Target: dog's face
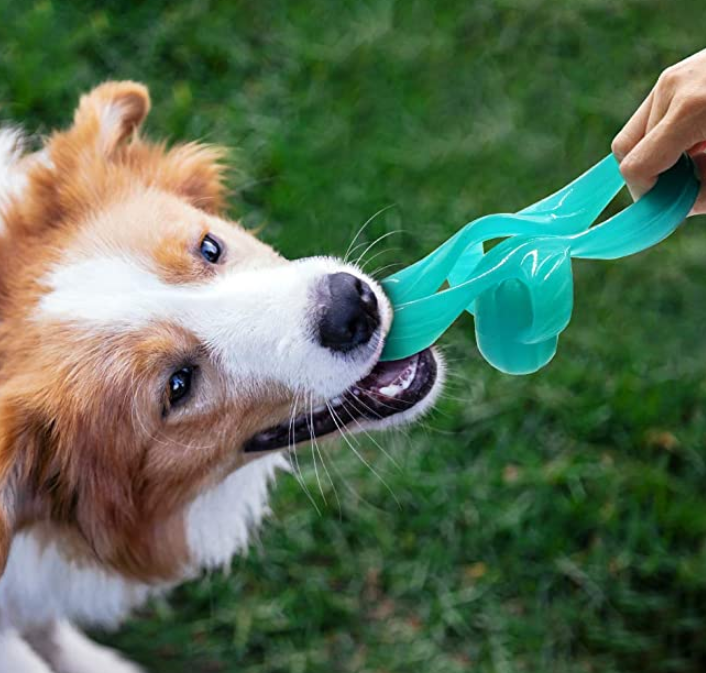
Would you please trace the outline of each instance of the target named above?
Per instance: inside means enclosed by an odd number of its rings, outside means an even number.
[[[71,129],[53,136],[29,173],[27,190],[6,213],[7,230],[0,248],[0,369],[0,567],[14,531],[29,525],[60,528],[72,553],[90,556],[128,575],[144,578],[174,577],[191,555],[184,530],[184,510],[190,501],[251,460],[339,430],[376,427],[416,416],[429,406],[439,385],[437,358],[429,351],[399,363],[377,364],[392,317],[390,305],[375,281],[330,257],[288,261],[239,226],[222,218],[221,153],[213,148],[190,144],[169,150],[140,140],[135,132],[150,107],[146,89],[133,83],[105,84],[83,98]]]

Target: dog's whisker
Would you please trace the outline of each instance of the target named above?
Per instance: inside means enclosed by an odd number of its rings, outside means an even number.
[[[364,231],[369,225],[372,222],[380,215],[393,207],[397,204],[391,204],[382,208],[372,215],[359,229],[351,241],[346,252],[343,259],[344,263],[348,261],[351,249],[355,244],[358,239]]]
[[[363,406],[366,410],[370,412],[379,419],[381,419],[380,415],[375,413],[364,401],[361,397],[356,397],[355,402]],[[403,426],[396,426],[393,428],[388,428],[385,430],[390,430],[394,429],[395,432],[403,434],[408,439],[410,435],[410,431]],[[387,406],[386,404],[382,406]]]
[[[356,502],[362,503],[374,510],[383,512],[384,510],[372,503],[359,493],[349,483],[345,476],[337,466],[335,461],[331,461],[331,467],[337,476],[339,481],[354,498]]]
[[[363,240],[355,245],[350,251],[349,255],[352,257],[355,252],[363,248],[368,245],[368,241],[367,240]],[[349,258],[343,260],[343,264],[348,263],[349,259]]]
[[[449,420],[454,420],[455,417],[452,415],[440,409],[436,408],[433,410],[433,414],[430,413],[430,416],[434,414],[438,414],[440,416]],[[419,422],[423,424],[423,421]]]
[[[375,420],[381,420],[382,416],[363,401],[359,395],[357,401],[363,408],[373,416]]]
[[[313,404],[313,394],[310,394],[309,399],[309,413],[307,416],[307,425],[309,429],[311,447],[311,451],[313,462],[315,475],[321,495],[325,505],[327,504],[326,498],[321,481],[318,469],[317,457],[315,452],[314,439]]]
[[[397,267],[404,266],[404,262],[395,262],[379,267],[372,271],[367,274],[376,279],[385,271],[392,268]]]
[[[346,427],[346,426],[336,412],[334,406],[327,402],[326,405],[337,429],[346,442],[350,444],[352,440],[357,446],[359,445],[358,441],[355,437]]]
[[[294,433],[293,429],[294,425],[294,421],[296,414],[296,408],[299,396],[299,393],[296,393],[290,405],[287,452],[287,456],[291,466],[293,475],[302,486],[301,479],[302,475],[298,465],[298,462],[295,468],[294,453]]]
[[[366,261],[359,266],[359,271],[364,272],[366,268],[372,261],[381,256],[388,253],[402,250],[401,246],[394,246],[392,247],[384,248],[378,251],[374,254],[369,257]]]
[[[384,403],[378,399],[377,402],[378,404],[386,409],[389,409],[393,411],[397,411],[397,409],[389,404]],[[378,391],[377,391],[375,396],[385,398],[389,400],[394,400],[397,399],[393,396],[387,395]],[[372,399],[371,394],[364,390],[360,392],[362,392],[368,399]],[[377,414],[377,418],[381,418],[379,414]],[[357,398],[362,401],[360,396]]]
[[[356,397],[356,401],[368,412],[373,416],[375,420],[382,420],[383,416],[377,412],[363,400],[362,395]],[[393,411],[397,411],[396,408],[377,399],[376,403],[380,406]],[[361,391],[368,399],[372,400],[371,394],[366,391]],[[395,399],[393,397],[377,393],[389,399]]]
[[[317,440],[315,431],[312,430],[311,435],[313,446],[321,461],[325,473],[331,486],[339,511],[339,516],[341,513],[341,505],[336,488],[335,484],[328,469],[323,453],[320,448]],[[312,427],[313,425],[313,392],[311,396],[312,420]]]
[[[392,455],[383,448],[367,430],[359,421],[356,417],[351,414],[353,419],[357,426],[375,445],[392,463],[397,469],[401,471],[401,467]]]
[[[294,421],[296,417],[296,411],[300,396],[300,392],[297,392],[293,401],[292,408],[292,412],[290,418],[290,426],[288,450],[290,463],[293,468],[293,475],[305,494],[319,516],[321,516],[321,512],[306,483],[304,477],[300,463],[298,454],[295,447],[294,436]]]
[[[327,402],[327,406],[336,425],[342,437],[349,447],[360,461],[368,468],[390,493],[400,509],[401,508],[401,504],[397,496],[387,482],[352,444],[345,431],[345,425],[341,423],[333,407]]]
[[[465,383],[470,383],[472,380],[468,375],[453,371],[448,371],[447,374],[448,378],[451,378],[459,380]],[[449,363],[453,365],[453,362]]]
[[[453,395],[444,391],[440,393],[439,397],[442,399],[459,403],[464,404],[469,403],[470,399],[469,397],[465,398],[459,396]]]
[[[357,396],[355,401],[359,404],[377,420],[382,420],[382,416],[365,403],[361,396]],[[400,432],[406,436],[404,437],[409,437],[409,431],[403,426],[396,426],[394,431]],[[382,404],[380,405],[388,408],[393,408],[388,405]]]
[[[354,264],[357,267],[368,252],[381,242],[387,238],[391,236],[396,234],[403,233],[404,230],[398,229],[399,230],[394,230],[381,235],[365,248],[365,249],[359,256]]]

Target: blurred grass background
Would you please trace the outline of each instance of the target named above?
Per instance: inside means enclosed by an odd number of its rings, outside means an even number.
[[[473,345],[471,318],[463,319],[443,341],[452,368],[448,394],[432,417],[416,429],[377,438],[382,448],[363,438],[358,447],[379,478],[344,445],[325,451],[332,478],[319,489],[310,453],[300,452],[305,482],[317,507],[291,477],[282,477],[273,499],[274,516],[229,575],[216,574],[185,586],[114,634],[98,634],[155,672],[301,673],[616,672],[700,672],[706,670],[706,357],[706,234],[703,221],[694,220],[659,248],[624,261],[576,263],[576,313],[552,364],[533,377],[505,377],[481,361]],[[265,225],[263,236],[288,256],[344,252],[359,226],[381,208],[390,207],[366,229],[366,241],[399,229],[368,253],[370,270],[416,259],[465,222],[484,213],[516,210],[564,184],[608,152],[611,139],[666,66],[704,47],[703,0],[439,0],[112,2],[0,1],[0,116],[41,132],[68,123],[78,94],[106,78],[135,78],[150,85],[155,108],[147,127],[153,135],[225,143],[234,149],[233,214],[250,225]]]

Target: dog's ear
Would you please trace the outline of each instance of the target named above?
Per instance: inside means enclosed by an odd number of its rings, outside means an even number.
[[[155,182],[162,188],[183,198],[196,207],[210,213],[221,213],[225,204],[225,192],[224,177],[225,167],[223,162],[226,152],[222,147],[197,143],[189,143],[176,146],[168,151],[160,161],[155,176]]]
[[[45,379],[28,372],[12,374],[0,388],[0,569],[6,564],[14,529],[37,520],[48,521],[78,530],[94,554],[104,560],[116,558],[115,539],[125,540],[136,526],[137,514],[136,497],[141,463],[135,460],[134,432],[127,427],[131,422],[128,399],[109,388],[90,399],[88,389],[72,393],[46,389]],[[106,427],[116,430],[106,432]]]
[[[19,227],[25,231],[37,231],[46,226],[51,226],[89,211],[102,203],[108,190],[129,184],[132,174],[116,171],[116,165],[129,137],[134,136],[149,110],[150,102],[148,91],[143,85],[129,81],[105,83],[83,96],[75,113],[73,125],[67,130],[55,133],[48,139],[42,159],[33,162],[30,171],[30,186],[7,219],[9,231]]]
[[[40,402],[27,376],[8,377],[0,389],[0,577],[3,572],[8,559],[13,536],[16,529],[34,508],[36,502],[33,498],[32,483],[47,479],[53,466],[53,454],[48,449],[51,443],[51,425],[39,411]]]
[[[109,158],[119,146],[121,142],[133,134],[139,127],[149,112],[150,100],[147,88],[139,83],[128,81],[104,83],[82,97],[74,116],[74,124],[69,132],[74,143],[84,148],[93,147],[104,157]]]
[[[131,170],[144,181],[177,195],[199,208],[208,212],[219,212],[224,205],[224,150],[216,146],[197,143],[180,144],[165,153],[163,144],[131,143],[127,145],[122,142],[135,134],[150,109],[150,101],[148,91],[143,85],[129,81],[105,83],[82,97],[74,118],[74,125],[65,136],[69,138],[71,148],[78,148],[80,154],[85,152],[85,147],[92,147],[98,150],[99,157],[104,160],[115,158],[130,166]]]
[[[127,147],[122,157],[146,182],[154,184],[185,199],[193,205],[208,212],[218,212],[222,209],[224,200],[223,160],[225,153],[221,147],[197,143],[189,143],[176,146],[162,155],[163,145]],[[93,143],[103,158],[109,159],[116,155],[124,140],[133,135],[149,112],[150,102],[148,91],[143,85],[129,81],[105,83],[81,98],[70,134],[75,137],[81,135],[81,143]],[[152,152],[155,148],[160,151],[156,154]]]

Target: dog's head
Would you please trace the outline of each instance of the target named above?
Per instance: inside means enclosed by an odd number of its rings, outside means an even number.
[[[192,500],[253,459],[347,428],[373,428],[416,417],[430,405],[440,384],[437,357],[429,351],[399,363],[377,363],[392,318],[390,304],[377,284],[354,267],[329,257],[288,261],[223,215],[222,151],[192,143],[169,148],[141,140],[137,131],[150,106],[146,89],[135,82],[104,84],[82,99],[71,129],[51,136],[29,169],[27,187],[5,212],[6,227],[0,247],[0,567],[14,531],[33,524],[63,529],[70,547],[128,575],[146,578],[172,577],[191,555],[184,531],[184,510]]]

